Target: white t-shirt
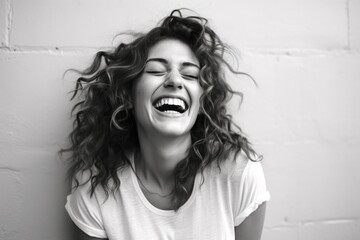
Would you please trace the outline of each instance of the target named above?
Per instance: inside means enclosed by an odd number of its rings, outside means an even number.
[[[130,166],[118,171],[121,184],[119,189],[113,197],[110,193],[109,198],[105,201],[105,194],[101,187],[97,187],[91,199],[89,194],[90,183],[80,186],[67,197],[66,210],[75,224],[88,235],[99,238],[109,238],[109,240],[129,240],[134,239],[138,240],[147,239],[168,240],[179,239],[183,240],[204,239],[209,240],[234,239],[234,227],[240,225],[262,202],[270,200],[270,195],[267,190],[261,162],[253,162],[240,155],[235,162],[230,160],[223,164],[220,172],[215,163],[204,171],[205,181],[201,185],[201,174],[197,174],[191,196],[183,206],[176,212],[172,210],[162,210],[155,207],[147,200],[141,189],[136,176]],[[132,156],[131,160],[134,167]]]

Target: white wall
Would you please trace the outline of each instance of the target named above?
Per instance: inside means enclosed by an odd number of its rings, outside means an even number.
[[[208,19],[223,39],[241,51],[240,70],[250,73],[257,81],[259,88],[254,87],[250,80],[243,77],[231,80],[233,87],[245,93],[245,99],[240,111],[232,107],[236,119],[261,153],[265,156],[264,163],[268,184],[272,197],[269,203],[263,236],[263,240],[313,240],[360,239],[360,173],[360,43],[360,0],[221,0],[181,0],[135,0],[131,1],[71,0],[0,0],[0,240],[57,240],[72,239],[64,208],[66,191],[64,163],[58,159],[56,152],[66,144],[71,125],[69,114],[71,107],[69,91],[73,88],[74,75],[61,76],[69,68],[84,68],[89,64],[94,53],[102,47],[111,46],[112,39],[115,34],[128,29],[145,30],[153,26],[174,8],[183,7],[192,8]]]

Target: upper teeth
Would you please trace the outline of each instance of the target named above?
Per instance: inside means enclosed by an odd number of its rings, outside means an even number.
[[[160,100],[156,102],[155,107],[159,107],[166,104],[167,105],[178,105],[182,107],[184,110],[185,108],[185,102],[182,100],[178,98],[161,98]]]

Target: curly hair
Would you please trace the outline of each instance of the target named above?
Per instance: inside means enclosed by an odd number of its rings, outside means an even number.
[[[150,48],[163,39],[177,39],[187,44],[195,54],[199,61],[201,69],[199,79],[203,92],[200,101],[200,112],[191,131],[192,144],[187,157],[179,162],[174,170],[175,186],[172,202],[174,210],[178,210],[188,199],[189,194],[185,187],[187,182],[199,172],[203,175],[203,170],[215,161],[220,168],[220,163],[227,160],[232,155],[235,159],[241,150],[249,159],[254,161],[255,152],[239,127],[232,120],[226,109],[226,104],[234,94],[242,94],[232,90],[225,80],[225,68],[229,69],[233,74],[247,74],[234,70],[224,58],[224,53],[231,53],[230,48],[222,42],[215,32],[209,27],[207,19],[197,16],[191,16],[183,17],[181,10],[174,10],[169,16],[162,20],[160,24],[145,34],[133,34],[135,39],[129,43],[122,43],[112,51],[98,51],[90,67],[83,71],[77,81],[72,99],[78,95],[84,97],[72,108],[72,113],[75,117],[74,128],[69,137],[71,145],[59,152],[71,152],[68,174],[69,179],[75,181],[75,188],[79,186],[79,182],[76,178],[77,173],[87,170],[91,173],[88,181],[91,181],[91,196],[99,184],[105,191],[106,196],[118,189],[120,185],[118,170],[131,165],[125,153],[139,148],[139,144],[135,120],[133,114],[130,110],[132,103],[130,94],[133,82],[142,74],[148,54]]]

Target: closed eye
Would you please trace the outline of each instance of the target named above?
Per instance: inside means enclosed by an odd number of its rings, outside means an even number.
[[[198,76],[192,75],[187,75],[183,74],[183,77],[187,79],[198,79]]]
[[[161,76],[165,74],[167,72],[157,71],[146,71],[146,73],[152,74],[156,76]]]

